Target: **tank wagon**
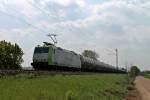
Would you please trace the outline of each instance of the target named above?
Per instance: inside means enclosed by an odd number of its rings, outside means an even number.
[[[117,69],[114,67],[108,64],[103,63],[105,62],[101,62],[98,60],[94,60],[90,58],[82,56],[72,51],[66,50],[59,47],[53,46],[55,45],[50,44],[50,45],[43,46],[39,46],[35,47],[34,53],[33,56],[33,62],[31,64],[35,70],[52,70],[50,69],[59,70],[76,71],[85,71],[102,72],[108,72],[121,73],[125,73],[125,70],[123,69]]]

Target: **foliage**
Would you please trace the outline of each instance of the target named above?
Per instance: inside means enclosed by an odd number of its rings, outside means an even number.
[[[89,50],[85,50],[82,52],[82,56],[88,57],[93,59],[96,60],[98,60],[96,59],[100,57],[99,56],[95,51]]]
[[[145,77],[145,78],[149,78],[150,80],[150,73],[149,72],[147,73],[142,73],[141,75]]]
[[[146,71],[143,71],[139,74],[144,75],[150,74],[150,71],[148,70],[144,70]]]
[[[44,76],[40,76],[33,78],[29,78],[32,77],[27,75],[25,76],[6,76],[6,78],[0,78],[0,100],[123,100],[125,97],[127,90],[127,85],[125,82],[125,75],[117,74],[95,74],[91,75],[66,75]]]
[[[23,57],[23,52],[21,48],[20,48],[18,44],[14,43],[16,44],[11,44],[10,42],[6,42],[4,39],[4,41],[0,41],[0,69],[13,69],[20,68],[21,66],[22,61],[23,63],[22,55]]]
[[[75,94],[73,91],[67,91],[65,95],[65,100],[76,100],[74,99],[76,95]]]
[[[139,76],[140,70],[137,66],[132,66],[129,72],[129,76],[133,78],[135,78],[138,74]]]
[[[144,70],[146,71],[143,71],[139,74],[146,78],[150,78],[150,71],[148,70]]]

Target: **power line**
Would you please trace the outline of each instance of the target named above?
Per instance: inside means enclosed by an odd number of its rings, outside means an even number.
[[[49,16],[51,15],[44,9],[40,8],[37,4],[33,3],[28,0],[27,1],[28,3],[38,9],[43,13],[49,15],[47,16],[58,18],[57,20],[60,22],[62,19],[66,19],[63,17],[59,17],[58,13],[55,14],[57,15],[53,15]],[[69,31],[71,31],[72,33],[73,29],[72,31],[73,27],[72,26],[67,24],[69,28],[68,27]],[[58,11],[54,8],[56,7],[52,7],[55,13],[56,12]]]
[[[32,27],[40,31],[45,33],[45,31],[44,31],[41,29],[40,29],[32,24],[30,23],[26,20],[24,19],[23,21],[21,18],[11,14],[7,13],[4,11],[0,10],[0,12],[1,12],[6,15],[10,17],[11,19],[12,17],[18,20],[19,21],[21,21],[27,24],[27,25]],[[14,8],[13,11],[17,12]],[[2,4],[7,5],[5,3]],[[10,8],[10,7],[9,6],[9,8]],[[11,7],[11,9],[12,9],[12,8]]]
[[[27,1],[28,3],[41,11],[41,12],[46,14],[51,17],[55,17],[57,16],[50,15],[49,12],[46,11],[38,6],[39,5],[34,4],[28,0]]]
[[[9,14],[5,12],[2,11],[0,11],[4,13],[10,17],[16,18],[16,19],[25,23],[30,26],[31,26],[36,29],[44,33],[46,32],[47,33],[46,31],[41,29],[34,25],[30,23],[25,19],[23,20],[20,18],[16,16]],[[33,3],[32,3],[28,0],[27,2],[31,5],[38,9],[43,13],[46,14],[51,17],[53,16],[50,16],[50,14],[46,11],[38,6],[37,4]],[[66,28],[70,30],[68,31],[71,31],[72,33],[73,29],[73,28],[71,24],[67,24],[68,27]],[[63,19],[61,18],[65,19],[63,18],[65,17],[59,17],[58,13],[55,14],[57,15],[52,17],[54,17],[58,18],[59,23],[60,21],[61,20]],[[53,7],[51,8],[55,11],[53,12],[57,12],[57,9],[56,11],[55,7]],[[13,9],[11,6],[11,8],[9,7],[12,11],[12,8],[13,10],[14,11],[17,13],[16,9]],[[6,2],[3,2],[4,5],[6,5]],[[45,27],[45,25],[42,26],[46,28],[48,27]],[[64,27],[63,29],[65,29]],[[8,1],[7,0],[7,2],[8,2]],[[48,17],[48,18],[49,18],[50,17]]]
[[[12,18],[14,18],[20,21],[22,21],[28,25],[33,27],[40,31],[45,33],[46,32],[33,25],[25,20],[23,20],[20,18],[16,16],[5,12],[0,10],[2,13]],[[54,34],[50,34],[47,36],[51,37],[51,38],[53,41],[55,45],[57,42],[56,35]],[[15,12],[17,11],[13,9]],[[5,5],[5,4],[4,3],[4,5]],[[45,26],[44,25],[44,27],[45,27]]]
[[[54,34],[50,34],[46,35],[49,36],[52,40],[54,43],[54,45],[58,43],[57,42],[56,36],[58,35]]]
[[[28,3],[42,12],[42,13],[47,15],[51,17],[49,17],[47,18],[53,17],[57,18],[58,22],[62,22],[60,21],[65,20],[65,17],[64,16],[60,17],[58,16],[61,16],[57,13],[58,11],[55,7],[54,8],[52,4],[51,7],[52,9],[50,10],[54,10],[52,11],[57,12],[53,15],[48,14],[51,12],[49,12],[45,9],[41,8],[41,6],[40,6],[36,3],[30,2],[32,1],[27,0]],[[67,28],[63,28],[63,30],[67,30],[66,29],[71,32],[73,33],[74,29],[73,25],[69,22],[70,23],[66,24]],[[82,28],[82,31],[81,28],[78,28],[78,31],[83,32],[84,32]],[[48,27],[45,27],[45,25],[42,26],[46,28]],[[72,21],[71,20],[71,22],[72,22]]]
[[[46,14],[51,17],[57,17],[55,16],[50,16],[50,14],[43,9],[38,6],[39,5],[34,4],[31,2],[27,0],[28,3],[38,9],[43,13]],[[54,43],[54,45],[58,43],[56,37],[58,35],[54,34],[50,34],[46,35],[49,36]],[[45,25],[44,26],[46,29]],[[48,18],[49,18],[49,17],[48,16]]]
[[[16,16],[10,14],[2,11],[0,9],[0,12],[10,17],[10,18],[14,18],[19,21],[21,21],[28,25],[28,26],[32,26],[32,27],[37,29],[38,30],[42,32],[44,32],[44,31],[33,25],[24,20],[23,20]]]
[[[33,25],[24,20],[21,19],[16,16],[10,14],[2,11],[0,9],[0,12],[10,17],[10,18],[14,18],[18,20],[18,21],[22,21],[23,22],[29,26],[30,26],[39,31],[43,33],[44,33],[46,32]],[[39,39],[34,38],[37,40]]]

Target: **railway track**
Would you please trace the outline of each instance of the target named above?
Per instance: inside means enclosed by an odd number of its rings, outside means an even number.
[[[50,71],[36,70],[0,70],[0,76],[14,75],[23,74],[27,74],[31,75],[29,74],[38,75],[53,75],[57,74],[66,75],[84,75],[91,74],[89,75],[96,74],[95,72],[87,72],[75,71],[77,72],[73,71],[75,72],[61,71],[53,71],[55,70]]]

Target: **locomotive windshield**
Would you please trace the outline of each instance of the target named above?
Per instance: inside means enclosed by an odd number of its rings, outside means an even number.
[[[36,47],[34,53],[48,53],[49,48],[47,47]]]

